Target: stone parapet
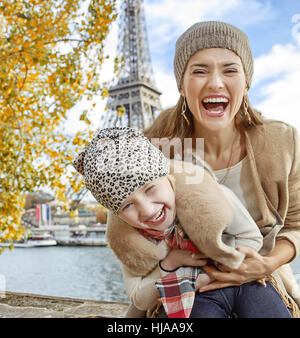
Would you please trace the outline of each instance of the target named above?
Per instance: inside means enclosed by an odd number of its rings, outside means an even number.
[[[4,297],[0,298],[0,318],[78,318],[87,317],[110,318],[123,318],[129,305],[128,303],[99,301],[82,299],[47,296],[35,294],[20,293],[12,292],[6,292]]]

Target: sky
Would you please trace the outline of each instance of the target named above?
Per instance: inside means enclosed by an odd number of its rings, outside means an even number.
[[[161,102],[164,109],[174,105],[179,97],[173,72],[173,59],[176,40],[183,32],[193,24],[200,21],[217,20],[233,24],[245,32],[249,38],[254,57],[254,74],[249,94],[250,100],[253,106],[263,113],[266,118],[281,120],[295,126],[300,132],[300,0],[162,0],[144,0],[148,37],[154,75],[157,88],[162,92]],[[113,74],[113,69],[111,61],[116,54],[117,42],[118,22],[115,22],[107,39],[105,50],[111,57],[103,66],[101,77],[103,81],[111,80]],[[100,115],[104,111],[105,103],[99,99],[97,107],[91,117],[94,126],[99,127]],[[74,113],[69,125],[70,130],[74,131],[74,126],[81,128]]]

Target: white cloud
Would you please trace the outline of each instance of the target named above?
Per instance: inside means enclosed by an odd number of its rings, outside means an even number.
[[[162,0],[156,1],[150,0],[146,0],[145,5],[145,9],[148,25],[151,26],[151,36],[153,36],[153,43],[162,45],[178,36],[194,23],[207,20],[219,20],[228,22],[232,22],[236,25],[244,25],[254,24],[262,21],[266,21],[274,17],[275,13],[269,1],[266,1],[262,3],[256,0],[209,0],[196,0]]]
[[[161,46],[166,46],[166,44],[176,38],[185,30],[194,23],[209,18],[220,19],[224,13],[236,7],[240,0],[229,0],[225,2],[222,0],[199,1],[191,0],[169,0],[151,1],[147,0],[145,3],[145,10],[148,27],[151,27],[150,35],[151,41],[151,49],[157,49]]]
[[[300,93],[299,86],[300,72],[300,68],[296,71],[287,73],[284,77],[263,87],[262,91],[266,97],[261,103],[257,105],[258,109],[263,112],[264,116],[271,119],[280,120],[290,124],[296,127],[300,131]],[[299,57],[300,59],[300,52]]]
[[[166,109],[171,107],[175,105],[177,102],[179,98],[179,91],[178,91],[176,82],[174,77],[173,74],[169,74],[164,72],[159,69],[154,69],[156,83],[157,83],[158,91],[159,89],[162,93],[161,98],[161,102],[163,109]]]
[[[286,45],[274,45],[269,53],[261,56],[255,59],[255,72],[253,82],[253,86],[254,86],[265,80],[273,78],[273,79],[281,75],[292,72],[295,70],[300,69],[300,59],[299,55],[300,49],[300,43],[299,46],[293,44]]]
[[[275,45],[269,53],[260,57],[255,60],[255,71],[254,86],[261,86],[260,91],[260,95],[264,97],[260,103],[255,106],[267,117],[273,119],[281,120],[295,126],[300,132],[300,88],[299,84],[300,78],[300,33],[297,32],[300,25],[295,25],[291,32],[292,35],[295,40],[295,44],[281,45]],[[265,83],[266,79],[270,82]]]
[[[180,0],[161,0],[159,1],[146,1],[145,6],[146,14],[149,13],[148,17],[152,20],[159,20],[165,24],[168,23],[174,28],[178,27],[180,30],[185,29],[190,26],[193,22],[197,22],[211,16],[219,18],[229,11],[238,6],[241,0],[226,0],[228,1],[220,0],[201,1],[187,0],[184,1]]]

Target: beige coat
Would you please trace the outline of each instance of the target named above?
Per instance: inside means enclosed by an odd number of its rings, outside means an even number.
[[[300,246],[300,139],[296,129],[282,122],[272,121],[266,121],[265,125],[246,132],[246,142],[247,154],[249,158],[255,192],[262,218],[256,222],[264,237],[264,243],[260,254],[268,254],[274,247],[276,239],[283,238],[288,240],[294,245],[296,254],[294,258],[298,255]],[[213,189],[209,181],[210,187],[207,191],[205,183],[210,175],[206,175],[202,185],[190,185],[187,192],[182,181],[185,176],[179,174],[175,176],[176,182],[176,205],[179,218],[185,230],[189,236],[199,248],[203,252],[213,259],[231,267],[236,266],[241,259],[235,249],[224,246],[221,242],[221,233],[232,217],[232,211],[217,185]],[[148,277],[153,273],[153,278],[157,278],[155,269],[158,260],[166,256],[166,246],[160,245],[155,248],[152,243],[138,236],[137,232],[124,222],[114,215],[110,215],[107,237],[110,246],[124,265],[125,276],[129,274],[133,276],[142,274]],[[273,276],[278,290],[288,306],[296,311],[294,303],[287,293],[282,281],[276,271]],[[197,188],[199,193],[203,193],[207,201],[200,205],[194,205],[193,194],[197,192]],[[186,205],[195,212],[186,213]],[[223,204],[224,208],[214,208]],[[217,245],[219,249],[211,251]],[[214,212],[210,212],[213,206]],[[209,223],[210,227],[205,227]]]

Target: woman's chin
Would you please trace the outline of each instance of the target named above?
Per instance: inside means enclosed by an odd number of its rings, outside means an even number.
[[[212,120],[205,119],[201,119],[201,122],[199,122],[202,128],[212,132],[216,132],[221,131],[229,126],[231,123],[225,116],[224,117]]]

